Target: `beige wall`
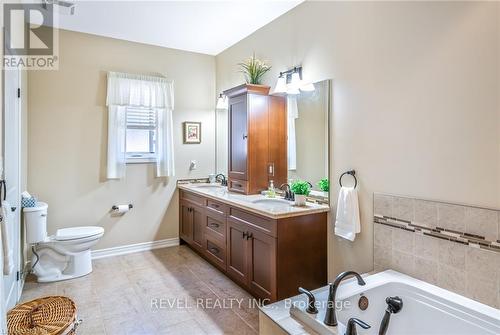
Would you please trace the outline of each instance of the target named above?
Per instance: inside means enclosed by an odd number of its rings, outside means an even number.
[[[340,173],[351,168],[355,168],[360,182],[359,189],[363,233],[352,244],[329,235],[330,277],[341,270],[350,269],[367,272],[373,268],[373,251],[372,194],[376,191],[495,207],[500,207],[499,92],[499,4],[494,2],[305,2],[217,56],[217,92],[243,82],[235,64],[255,52],[257,56],[271,62],[273,68],[265,81],[274,86],[278,72],[302,63],[305,78],[312,81],[333,78],[333,98],[331,168],[332,180],[336,180]]]
[[[104,227],[106,231],[97,249],[170,238],[178,237],[178,204],[174,178],[167,181],[155,177],[154,164],[137,164],[128,166],[126,179],[122,181],[109,181],[105,180],[107,127],[106,92],[106,71],[117,71],[144,74],[161,74],[175,81],[174,139],[175,143],[176,178],[205,177],[214,171],[215,162],[214,151],[215,58],[211,56],[151,46],[68,31],[60,31],[60,63],[58,71],[30,71],[29,76],[29,158],[28,186],[30,191],[49,204],[49,235],[59,228],[84,225],[96,225]],[[183,121],[202,121],[202,145],[182,145],[181,125]],[[135,208],[122,217],[111,217],[109,211],[114,204],[123,204],[131,202]],[[198,160],[198,169],[190,173],[188,164],[192,158]]]

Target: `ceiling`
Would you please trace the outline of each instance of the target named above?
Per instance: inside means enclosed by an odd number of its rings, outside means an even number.
[[[76,1],[75,15],[60,15],[58,26],[63,29],[87,33],[159,46],[178,49],[212,55],[216,55],[301,3],[304,0],[264,0],[242,1],[235,0],[231,1]]]

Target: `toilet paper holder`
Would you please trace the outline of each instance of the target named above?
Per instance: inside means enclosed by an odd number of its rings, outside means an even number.
[[[112,208],[113,211],[115,211],[119,209],[120,208],[116,205],[113,205]],[[129,209],[131,209],[134,207],[132,206],[134,205],[130,204],[128,205]]]

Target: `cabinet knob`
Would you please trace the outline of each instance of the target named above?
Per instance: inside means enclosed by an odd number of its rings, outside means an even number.
[[[215,254],[219,253],[219,250],[217,249],[218,248],[212,247],[208,250],[211,250],[209,251]]]
[[[221,226],[217,223],[212,222],[208,224],[210,225],[208,226],[218,228]]]
[[[247,134],[243,134],[243,140],[247,139],[248,137],[248,135]]]

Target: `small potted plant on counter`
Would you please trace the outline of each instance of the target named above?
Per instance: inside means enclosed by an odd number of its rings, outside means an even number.
[[[329,180],[326,178],[324,178],[320,180],[317,185],[318,185],[319,189],[324,192],[323,196],[328,197],[329,187]]]
[[[291,189],[295,196],[295,205],[298,206],[305,206],[306,202],[306,198],[310,193],[311,187],[309,182],[300,180],[295,180],[297,181],[292,182]]]

